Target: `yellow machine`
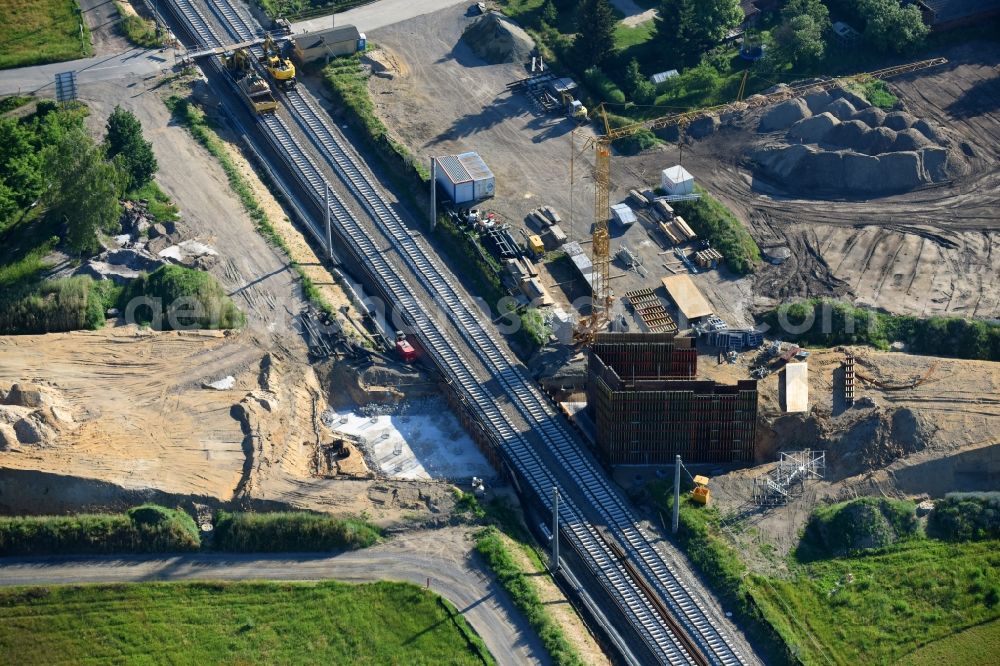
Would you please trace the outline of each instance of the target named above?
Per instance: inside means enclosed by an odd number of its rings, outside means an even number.
[[[696,487],[693,489],[691,494],[694,501],[703,505],[708,505],[710,498],[710,491],[708,487],[709,478],[701,475],[696,475],[693,479]]]
[[[283,57],[280,49],[269,33],[262,45],[263,54],[260,59],[261,63],[281,88],[286,90],[296,85],[296,68],[290,59]]]
[[[223,62],[227,71],[234,80],[242,93],[247,104],[258,114],[274,112],[277,108],[277,103],[266,80],[255,72],[249,52],[245,49],[239,49],[223,56]]]
[[[534,255],[539,256],[543,255],[545,252],[544,243],[539,235],[528,235],[528,245],[529,249]]]
[[[589,345],[595,336],[609,322],[609,312],[613,302],[613,295],[610,289],[610,247],[608,225],[610,214],[610,185],[611,145],[615,140],[630,136],[643,129],[653,130],[676,126],[683,132],[684,128],[693,121],[708,116],[734,112],[739,113],[751,108],[758,108],[777,103],[814,91],[830,89],[848,83],[862,83],[876,79],[884,79],[948,63],[946,58],[935,58],[846,77],[782,88],[773,93],[757,95],[744,99],[749,70],[744,71],[737,100],[732,103],[675,113],[618,127],[611,127],[602,103],[595,113],[603,122],[604,134],[599,136],[585,136],[583,150],[595,149],[595,161],[593,175],[595,186],[595,214],[592,240],[593,292],[590,317],[582,318],[574,335],[578,343]],[[570,171],[570,200],[573,201],[574,163],[576,157],[575,140],[577,129],[571,133]]]

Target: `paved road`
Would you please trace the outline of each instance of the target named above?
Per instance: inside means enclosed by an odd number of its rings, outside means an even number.
[[[54,78],[56,73],[76,70],[78,85],[102,81],[119,80],[132,77],[137,80],[157,74],[174,66],[175,54],[174,49],[154,50],[132,48],[124,52],[65,62],[41,65],[0,71],[0,94],[32,93],[47,96],[54,96]]]
[[[494,579],[468,558],[471,545],[463,529],[449,528],[405,535],[375,547],[331,557],[323,554],[224,554],[214,553],[168,556],[149,556],[0,559],[0,586],[154,581],[267,579],[272,580],[315,580],[334,579],[347,582],[368,582],[378,580],[403,580],[424,586],[430,578],[430,588],[451,601],[479,634],[500,664],[548,664],[547,659],[537,637]]]
[[[361,6],[336,15],[336,25],[355,25],[359,31],[367,33],[381,27],[390,25],[456,5],[472,6],[475,0],[380,0],[370,4]],[[334,21],[333,14],[295,23],[291,26],[295,33],[316,31],[331,27]]]

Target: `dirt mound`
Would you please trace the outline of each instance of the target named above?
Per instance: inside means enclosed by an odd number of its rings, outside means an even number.
[[[877,107],[870,107],[856,112],[853,119],[861,122],[872,128],[878,127],[882,126],[887,115],[885,111]]]
[[[831,114],[840,120],[846,120],[850,119],[857,113],[857,109],[846,99],[840,98],[833,101],[826,107],[825,112]]]
[[[797,122],[788,130],[787,137],[796,139],[803,143],[822,143],[827,135],[840,122],[836,116],[828,111]]]
[[[503,16],[493,13],[487,13],[465,30],[462,38],[477,55],[492,64],[521,62],[529,60],[535,45],[531,37],[521,28]]]
[[[779,104],[768,110],[763,116],[760,122],[759,131],[764,132],[770,132],[788,129],[797,122],[811,116],[812,112],[804,99],[796,98]]]
[[[55,390],[46,387],[23,383],[15,383],[6,392],[0,387],[0,394],[3,398],[0,405],[0,450],[17,450],[24,446],[44,446],[52,444],[62,430],[72,428],[74,424],[72,413]]]
[[[792,191],[841,195],[859,194],[867,196],[909,191],[923,186],[948,180],[967,171],[967,161],[959,151],[949,149],[941,131],[903,111],[888,113],[872,107],[867,100],[849,91],[817,92],[782,103],[763,113],[759,125],[760,133],[785,130],[785,136],[776,143],[771,136],[750,153],[751,161],[757,165],[759,173],[772,181],[776,180]]]
[[[883,124],[884,126],[897,131],[908,129],[915,123],[917,119],[909,113],[902,111],[896,111],[886,115]]]

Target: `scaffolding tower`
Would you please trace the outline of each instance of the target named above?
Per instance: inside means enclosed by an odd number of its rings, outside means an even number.
[[[775,506],[787,504],[789,500],[801,495],[807,480],[822,479],[825,472],[825,451],[815,451],[807,449],[802,451],[782,452],[780,459],[775,467],[767,476],[754,478],[753,495],[754,502],[759,506]]]

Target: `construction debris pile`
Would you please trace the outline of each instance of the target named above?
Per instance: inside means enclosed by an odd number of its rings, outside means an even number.
[[[524,30],[502,15],[488,12],[467,28],[462,38],[477,55],[491,64],[528,62],[535,47],[533,40]]]
[[[787,189],[828,194],[884,194],[908,191],[925,185],[946,181],[969,172],[966,158],[944,131],[904,111],[885,112],[857,94],[841,89],[819,91],[778,104],[762,115],[758,130],[765,135],[764,140],[750,156],[759,173],[767,179],[782,183]]]

